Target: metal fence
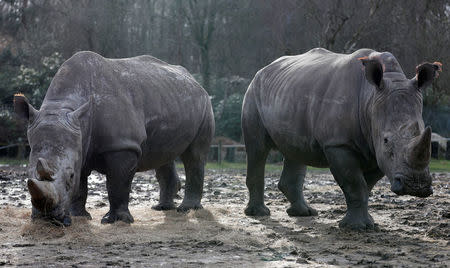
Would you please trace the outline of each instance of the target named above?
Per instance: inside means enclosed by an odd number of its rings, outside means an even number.
[[[0,144],[0,157],[14,158],[18,158],[18,159],[22,158],[24,159],[29,156],[28,155],[30,151],[30,148],[28,144],[22,143],[18,143],[14,144]]]
[[[431,157],[437,159],[443,159],[450,160],[450,139],[446,139],[446,146],[444,149],[438,141],[432,141],[431,144]]]
[[[0,113],[3,112],[5,112],[12,113],[14,109],[12,104],[0,104]]]
[[[219,142],[219,144],[210,146],[210,151],[208,157],[208,161],[212,162],[216,162],[220,164],[224,161],[229,162],[237,162],[239,163],[246,162],[246,154],[245,145],[241,144],[225,145]],[[277,151],[271,151],[267,158],[267,162],[271,163],[275,163],[283,161],[283,157],[281,153]]]

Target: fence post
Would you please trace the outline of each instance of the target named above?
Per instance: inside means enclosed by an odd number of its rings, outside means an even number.
[[[235,147],[228,147],[226,151],[225,160],[229,162],[234,162],[235,160]]]
[[[218,146],[218,164],[220,165],[222,162],[222,143],[223,142],[219,141]]]
[[[23,143],[20,143],[18,146],[16,157],[18,159],[24,159],[25,157],[25,147]]]
[[[446,160],[450,160],[450,139],[447,139],[446,145],[446,149],[445,158]]]
[[[432,141],[431,144],[431,157],[437,159],[439,159],[439,143],[436,141]]]

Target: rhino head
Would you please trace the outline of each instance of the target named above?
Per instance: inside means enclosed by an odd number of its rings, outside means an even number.
[[[426,197],[432,194],[432,179],[428,167],[431,154],[431,127],[424,127],[422,116],[422,91],[437,77],[442,65],[438,63],[424,63],[416,67],[416,77],[407,80],[398,64],[392,55],[388,55],[387,62],[394,62],[398,65],[395,69],[390,65],[383,65],[383,60],[375,55],[375,57],[360,58],[364,66],[366,79],[375,87],[372,97],[372,103],[367,106],[370,120],[371,136],[377,161],[380,168],[390,181],[392,191],[399,195],[409,195],[421,197]]]
[[[71,222],[69,214],[70,203],[72,196],[78,188],[82,161],[82,138],[80,126],[80,118],[89,108],[89,102],[83,105],[74,111],[67,109],[52,109],[37,111],[28,101],[25,96],[17,93],[14,97],[14,107],[16,114],[28,121],[28,128],[27,133],[29,144],[31,148],[28,169],[29,177],[27,184],[33,207],[33,218],[44,218],[63,225],[70,225]]]

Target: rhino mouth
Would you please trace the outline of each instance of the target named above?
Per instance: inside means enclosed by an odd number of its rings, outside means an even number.
[[[32,218],[35,219],[41,219],[52,223],[58,226],[68,226],[72,223],[70,218],[62,207],[59,196],[52,181],[45,181],[34,179],[29,179],[27,182],[28,189],[30,193],[31,197],[31,201],[34,208]]]
[[[56,209],[50,213],[46,214],[42,214],[38,212],[33,215],[32,216],[32,220],[42,220],[50,223],[56,226],[65,227],[66,227],[70,226],[72,222],[70,216],[68,215],[59,215],[59,214]]]
[[[423,198],[430,196],[433,192],[431,184],[431,179],[430,175],[423,175],[409,176],[402,174],[396,174],[391,182],[391,191],[399,195],[408,195],[415,196]]]

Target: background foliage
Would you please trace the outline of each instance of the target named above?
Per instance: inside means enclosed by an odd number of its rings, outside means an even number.
[[[446,0],[371,0],[367,1],[351,0],[120,0],[0,0],[0,144],[12,143],[24,134],[23,127],[10,116],[12,96],[15,92],[24,92],[38,108],[46,90],[59,65],[77,51],[84,50],[94,51],[106,57],[128,57],[144,54],[150,54],[170,63],[183,65],[197,78],[211,96],[216,116],[217,134],[240,140],[240,107],[246,88],[257,71],[280,56],[303,53],[312,48],[321,46],[336,52],[348,53],[366,46],[379,51],[390,51],[397,57],[408,77],[415,76],[415,66],[424,61],[442,61],[444,72],[424,94],[425,98],[424,120],[442,135],[450,136],[449,99],[450,74],[446,71],[450,58],[450,3]]]

